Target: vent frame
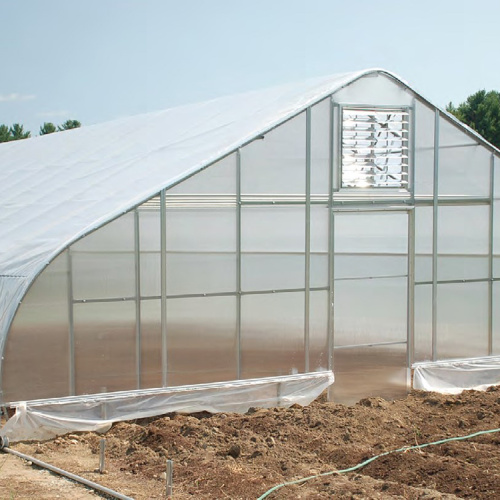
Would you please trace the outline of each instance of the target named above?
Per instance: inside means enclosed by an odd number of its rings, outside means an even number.
[[[412,189],[411,182],[412,115],[413,111],[410,106],[394,105],[364,105],[343,103],[338,105],[338,128],[339,132],[337,189],[342,192],[369,193],[382,193],[386,191],[394,194],[409,195]],[[360,168],[355,170],[352,166],[357,164]],[[370,130],[369,123],[373,124]]]

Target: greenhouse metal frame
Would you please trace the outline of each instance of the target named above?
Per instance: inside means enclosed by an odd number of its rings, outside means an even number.
[[[24,235],[5,249],[0,265],[1,403],[18,411],[0,432],[15,439],[42,438],[69,430],[106,428],[112,421],[173,411],[245,411],[251,406],[306,404],[328,387],[331,399],[350,404],[366,396],[401,397],[410,387],[413,368],[415,388],[449,391],[500,383],[500,315],[496,307],[500,291],[500,194],[499,151],[478,134],[432,104],[395,75],[383,70],[367,70],[204,103],[40,138],[0,147],[0,175],[13,190],[4,197],[6,233],[16,231],[11,206],[19,207],[24,170],[40,178],[34,188],[43,189],[48,171],[52,180],[65,176],[69,192],[50,209],[49,220],[70,219],[68,231],[56,222],[33,236],[47,247],[35,251]],[[56,184],[47,204],[61,192]]]

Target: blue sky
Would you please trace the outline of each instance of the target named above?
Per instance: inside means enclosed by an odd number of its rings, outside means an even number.
[[[0,60],[0,123],[20,122],[35,135],[43,121],[60,123],[69,118],[78,119],[85,125],[216,97],[329,74],[380,66],[396,73],[436,104],[443,107],[451,100],[456,104],[481,88],[500,90],[499,41],[500,0],[416,0],[412,1],[334,0],[57,0],[0,0],[0,31],[3,50]]]

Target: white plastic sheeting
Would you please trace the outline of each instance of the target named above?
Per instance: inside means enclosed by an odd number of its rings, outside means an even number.
[[[418,363],[413,366],[414,372],[413,385],[414,389],[437,392],[447,394],[457,394],[467,389],[484,390],[491,385],[500,385],[500,356],[493,356],[485,358],[475,358],[433,362],[428,362]]]
[[[398,78],[381,70],[366,70],[360,72],[340,74],[289,85],[227,97],[54,134],[0,144],[0,286],[0,355],[3,351],[6,335],[17,305],[36,276],[54,257],[75,240],[132,208],[253,139],[309,106],[365,75],[380,72]]]
[[[293,404],[308,405],[335,381],[332,371],[326,371],[296,375],[255,379],[161,389],[111,393],[75,398],[63,398],[56,400],[44,400],[15,403],[16,413],[0,430],[0,435],[8,437],[11,442],[30,440],[45,440],[71,432],[82,431],[106,432],[114,422],[154,416],[172,412],[189,413],[204,411],[244,413],[251,407],[269,408],[277,406],[288,407]]]

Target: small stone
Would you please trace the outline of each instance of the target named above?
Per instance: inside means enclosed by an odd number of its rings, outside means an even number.
[[[267,437],[266,440],[266,444],[270,447],[276,446],[275,445],[275,441],[273,437]]]
[[[237,444],[232,444],[227,453],[227,455],[228,455],[236,459],[237,458],[240,456],[241,452],[241,447]]]
[[[160,475],[160,477],[162,480],[166,480],[167,477],[166,472],[162,472]]]

